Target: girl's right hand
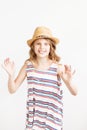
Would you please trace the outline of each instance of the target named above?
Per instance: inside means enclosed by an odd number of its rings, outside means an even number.
[[[2,65],[2,66],[6,72],[7,72],[9,76],[13,76],[14,74],[15,69],[15,65],[13,61],[12,61],[8,58],[7,57],[4,61],[4,65]]]

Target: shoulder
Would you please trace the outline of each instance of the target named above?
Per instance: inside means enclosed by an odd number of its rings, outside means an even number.
[[[30,63],[31,65],[31,62],[28,58],[24,63],[25,66],[29,65]]]
[[[23,66],[22,64],[21,71],[25,70],[23,71],[25,71],[30,62],[31,61],[28,60],[24,61]]]

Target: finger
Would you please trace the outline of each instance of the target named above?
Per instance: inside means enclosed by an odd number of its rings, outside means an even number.
[[[15,64],[13,60],[11,63],[11,67],[12,65],[14,68]]]
[[[73,76],[76,72],[76,71],[75,69],[72,74]]]
[[[3,67],[3,62],[4,61],[0,60],[0,67]]]
[[[8,64],[10,60],[11,59],[7,58],[4,60],[4,64]]]
[[[6,69],[5,65],[1,63],[1,67],[4,69]]]
[[[65,67],[65,71],[71,71],[71,65],[64,65]]]

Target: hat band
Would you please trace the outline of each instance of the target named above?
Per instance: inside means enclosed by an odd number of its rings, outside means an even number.
[[[36,39],[41,38],[50,38],[48,36],[44,35],[40,35],[36,37]]]

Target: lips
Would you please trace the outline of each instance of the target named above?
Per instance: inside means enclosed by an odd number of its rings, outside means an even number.
[[[41,54],[47,53],[46,52],[46,51],[37,51]]]

